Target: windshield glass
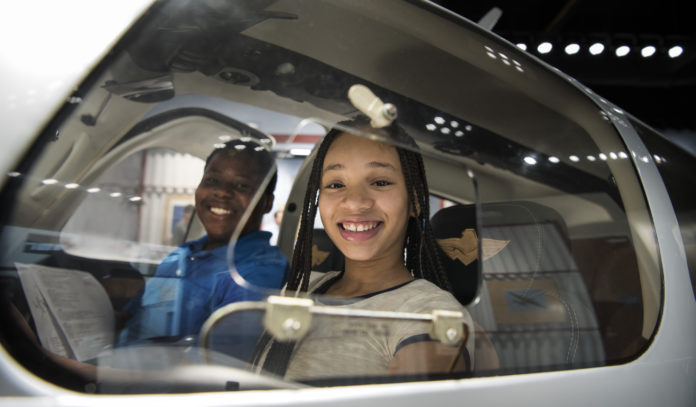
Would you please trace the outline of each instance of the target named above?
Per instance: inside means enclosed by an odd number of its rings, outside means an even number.
[[[580,85],[539,63],[534,57],[472,24],[425,3],[391,0],[368,2],[282,0],[245,2],[159,1],[108,54],[39,135],[21,164],[7,175],[2,192],[2,312],[9,328],[2,331],[3,344],[16,360],[42,379],[79,391],[110,393],[204,391],[370,383],[548,372],[625,363],[640,356],[650,342],[661,313],[662,287],[654,229],[632,158],[617,130],[631,125],[619,110],[594,102]]]

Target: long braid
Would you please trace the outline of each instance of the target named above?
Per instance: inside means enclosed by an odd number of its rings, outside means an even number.
[[[334,139],[342,132],[335,130],[331,130],[324,138],[318,150],[312,166],[305,195],[301,217],[297,243],[294,250],[292,262],[291,274],[288,279],[287,288],[291,290],[295,290],[306,291],[308,288],[312,262],[312,241],[314,222],[316,215],[318,204],[318,193],[321,179],[322,167],[325,155]]]
[[[407,267],[415,277],[425,278],[441,288],[451,292],[451,286],[439,259],[437,244],[432,233],[429,217],[430,210],[429,205],[429,192],[425,176],[425,169],[422,157],[418,153],[400,148],[398,148],[401,163],[413,211],[418,214],[416,218],[410,218],[407,233],[407,241],[405,242],[406,262]]]

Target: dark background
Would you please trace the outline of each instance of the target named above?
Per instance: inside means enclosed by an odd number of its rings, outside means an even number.
[[[657,130],[670,130],[689,134],[696,140],[696,47],[696,16],[691,10],[696,3],[672,0],[652,1],[576,0],[554,1],[546,0],[506,1],[434,0],[440,5],[477,23],[493,7],[499,7],[504,12],[492,31],[514,43],[523,42],[528,45],[527,51],[565,72]],[[653,57],[646,59],[639,55],[639,46],[648,40],[659,49]],[[607,47],[601,56],[590,55],[587,49],[594,40],[601,40]],[[677,40],[684,48],[684,53],[678,58],[669,58],[666,53],[668,47]],[[636,45],[626,57],[616,58],[614,48],[624,42]],[[536,50],[536,44],[547,39],[555,45],[551,53],[542,56]],[[573,39],[583,46],[577,55],[566,55],[563,49]]]

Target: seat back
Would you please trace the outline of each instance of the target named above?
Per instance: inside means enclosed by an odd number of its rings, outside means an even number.
[[[483,259],[479,280],[475,280],[478,259],[468,264],[450,259],[443,260],[451,282],[455,284],[469,284],[468,287],[455,286],[454,291],[460,301],[466,305],[477,323],[490,339],[498,353],[500,368],[507,372],[522,373],[572,367],[595,366],[604,362],[604,352],[596,316],[584,282],[572,255],[566,226],[560,214],[550,207],[527,201],[506,202],[481,204],[480,224],[476,225],[476,214],[474,205],[457,205],[440,210],[432,219],[433,232],[437,239],[459,235],[466,229],[475,229],[481,245],[480,253]]]

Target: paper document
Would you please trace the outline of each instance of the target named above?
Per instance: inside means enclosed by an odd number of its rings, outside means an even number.
[[[94,359],[106,347],[112,345],[114,337],[114,315],[112,305],[105,290],[95,277],[86,272],[31,264],[15,263],[25,295],[35,322],[41,344],[51,352],[80,361]]]

